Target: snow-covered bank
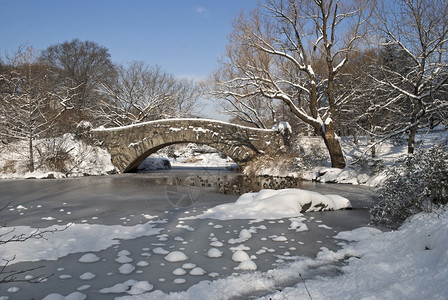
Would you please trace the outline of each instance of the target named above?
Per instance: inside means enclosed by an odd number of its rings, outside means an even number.
[[[294,151],[300,157],[294,158],[290,156],[285,159],[281,157],[262,157],[260,164],[256,164],[251,172],[257,175],[282,176],[291,176],[324,183],[338,183],[359,184],[377,187],[387,178],[388,170],[398,161],[402,160],[407,155],[407,144],[399,139],[384,141],[375,146],[376,158],[370,158],[369,147],[371,143],[370,138],[358,136],[356,144],[350,137],[341,137],[341,144],[347,164],[345,169],[330,168],[327,150],[321,138],[317,137],[300,137]],[[26,153],[27,143],[19,143],[0,146],[0,178],[50,178],[73,177],[87,175],[102,175],[116,173],[115,169],[111,162],[110,154],[105,150],[96,146],[86,145],[82,141],[76,140],[72,134],[67,134],[62,137],[49,141],[42,140],[36,141],[35,149],[41,149],[35,153],[35,162],[36,170],[32,173],[27,172]],[[175,146],[165,147],[146,159],[141,166],[141,170],[166,169],[171,167],[223,167],[233,169],[237,168],[236,164],[230,159],[221,155],[211,148],[203,145],[188,144],[181,147]],[[421,148],[426,148],[438,143],[448,140],[448,130],[442,129],[425,132],[421,131],[417,136],[416,145]],[[49,163],[57,158],[42,157],[42,149],[46,149],[50,156],[66,152],[66,160],[62,162],[64,171],[55,170]]]
[[[327,149],[322,139],[318,137],[311,137],[305,136],[299,137],[295,145],[296,149],[293,151],[299,155],[294,158],[287,155],[284,157],[280,156],[276,158],[264,158],[255,171],[256,175],[285,176],[291,176],[301,178],[306,180],[327,183],[361,184],[373,187],[377,187],[387,179],[390,169],[397,163],[404,160],[407,155],[407,144],[405,140],[399,138],[386,140],[375,145],[375,157],[371,158],[371,141],[370,137],[358,137],[356,143],[349,137],[341,137],[340,140],[347,166],[343,169],[331,168]],[[420,131],[416,138],[416,149],[425,149],[430,148],[438,144],[446,144],[448,140],[448,131],[443,127],[436,130]]]
[[[345,240],[356,242],[345,246],[341,250],[334,252],[324,249],[317,255],[317,260],[331,260],[335,261],[346,260],[347,264],[342,269],[343,275],[331,278],[326,277],[307,280],[306,284],[313,299],[446,299],[448,292],[447,282],[448,278],[448,209],[432,213],[421,213],[412,217],[397,231],[381,233],[377,230],[364,228],[357,229],[350,232],[339,233],[336,237]],[[297,285],[265,297],[262,299],[304,299],[308,296],[302,284]]]
[[[257,272],[235,275],[212,281],[203,281],[182,292],[166,293],[158,291],[136,296],[126,296],[117,299],[126,300],[161,299],[229,299],[266,291],[270,294],[259,299],[310,299],[306,287],[313,299],[445,299],[448,294],[448,230],[448,210],[443,210],[433,213],[421,213],[408,220],[399,230],[391,232],[382,232],[374,228],[366,227],[340,233],[336,236],[344,245],[342,249],[335,252],[322,248],[315,258],[301,258],[284,267],[273,269],[266,272]],[[280,285],[294,280],[297,285],[276,290]],[[338,271],[336,264],[344,261],[343,265]],[[304,281],[299,278],[300,273]]]
[[[17,178],[55,178],[76,177],[88,175],[105,175],[117,172],[111,162],[111,157],[107,150],[101,148],[96,146],[88,145],[81,141],[75,138],[74,134],[66,134],[63,136],[55,139],[47,140],[38,140],[34,142],[34,158],[35,172],[28,172],[28,155],[27,150],[28,144],[25,142],[19,142],[0,146],[0,179]]]

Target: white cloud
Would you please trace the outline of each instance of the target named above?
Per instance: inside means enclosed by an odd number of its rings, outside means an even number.
[[[193,7],[196,13],[203,15],[208,16],[209,14],[208,10],[205,7],[201,6],[195,6]]]

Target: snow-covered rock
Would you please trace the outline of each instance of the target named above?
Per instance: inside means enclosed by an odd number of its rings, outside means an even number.
[[[316,192],[298,189],[288,189],[276,190],[266,189],[256,193],[247,193],[242,195],[235,203],[223,204],[207,210],[201,215],[188,218],[211,218],[223,220],[236,219],[279,219],[300,216],[302,212],[343,209],[351,206],[350,201],[347,199],[338,195],[323,195]]]
[[[157,170],[166,170],[171,169],[171,164],[169,160],[165,158],[153,157],[148,157],[139,165],[138,170],[142,171]]]

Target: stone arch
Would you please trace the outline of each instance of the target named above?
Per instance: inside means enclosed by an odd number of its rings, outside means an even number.
[[[112,162],[120,172],[129,172],[135,170],[144,159],[151,154],[169,145],[181,143],[193,143],[211,146],[234,160],[242,170],[252,160],[256,157],[263,154],[275,154],[285,147],[285,139],[283,134],[278,131],[252,128],[214,120],[202,119],[167,119],[136,124],[130,126],[111,128],[100,128],[91,130],[83,134],[84,138],[101,145],[107,149],[111,155]]]
[[[219,145],[213,145],[206,143],[195,142],[189,141],[180,141],[168,143],[155,147],[149,149],[138,157],[132,162],[128,166],[123,172],[131,172],[137,169],[138,166],[149,156],[164,148],[168,147],[172,145],[181,144],[188,144],[205,145],[210,146],[220,152],[229,157],[240,167],[244,165],[244,162],[236,160],[239,158],[232,153],[227,152],[228,149],[220,148]],[[252,156],[247,156],[250,157]]]

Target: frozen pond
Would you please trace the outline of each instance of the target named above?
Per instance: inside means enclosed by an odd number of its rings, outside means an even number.
[[[302,220],[308,230],[299,232],[291,229],[291,218],[258,222],[247,220],[222,221],[211,219],[183,219],[222,203],[234,202],[238,197],[233,192],[252,188],[253,181],[235,186],[235,179],[238,174],[219,169],[198,169],[183,170],[175,169],[169,171],[53,180],[0,180],[0,198],[2,206],[11,203],[0,213],[1,223],[9,227],[29,226],[35,228],[46,228],[71,222],[76,224],[65,232],[56,232],[53,236],[60,236],[57,242],[76,245],[74,251],[60,254],[57,259],[48,259],[35,262],[22,262],[11,265],[15,270],[43,266],[30,274],[37,276],[41,274],[52,275],[47,281],[36,284],[22,283],[5,284],[0,286],[0,296],[7,296],[11,299],[40,299],[52,293],[67,295],[77,291],[92,299],[107,299],[127,295],[127,290],[121,290],[114,285],[132,280],[149,283],[153,290],[160,290],[166,293],[185,290],[201,281],[225,278],[235,273],[245,273],[253,271],[235,269],[240,264],[231,257],[237,250],[233,247],[239,247],[252,257],[257,267],[257,272],[264,272],[307,256],[314,257],[321,247],[338,250],[340,241],[331,238],[340,231],[349,230],[366,225],[368,221],[368,210],[375,202],[374,191],[365,187],[347,185],[317,184],[310,182],[293,183],[304,189],[313,190],[323,194],[338,194],[351,200],[354,210],[306,213]],[[114,231],[119,239],[100,247],[94,237]],[[120,231],[145,225],[151,226],[150,232],[125,235]],[[94,254],[100,259],[83,263],[80,259],[86,253]],[[85,236],[70,234],[77,226],[84,226]],[[297,279],[285,278],[279,285],[291,285]],[[251,232],[250,238],[238,240],[243,233]],[[268,291],[248,292],[252,295],[262,295]],[[273,179],[265,179],[260,182],[269,184]],[[315,276],[311,271],[306,276]],[[244,181],[240,176],[237,182]],[[242,294],[241,299],[249,296]],[[188,259],[182,259],[183,253]]]

